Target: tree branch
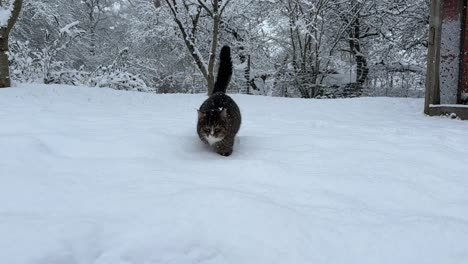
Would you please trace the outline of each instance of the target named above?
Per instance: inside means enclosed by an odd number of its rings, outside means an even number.
[[[208,79],[209,78],[208,73],[208,69],[207,69],[202,57],[201,56],[197,51],[193,42],[188,36],[187,32],[183,24],[179,18],[177,13],[176,6],[168,0],[165,0],[169,7],[173,16],[173,18],[182,34],[184,42],[194,60],[195,60],[196,64],[206,79]]]
[[[205,5],[206,4],[201,1],[203,0],[197,0],[197,1],[202,8],[205,9],[210,16],[213,17],[213,12]]]
[[[10,17],[7,23],[7,27],[6,27],[4,32],[7,37],[16,22],[16,21],[21,11],[23,0],[11,0],[14,1],[13,5],[13,9]]]

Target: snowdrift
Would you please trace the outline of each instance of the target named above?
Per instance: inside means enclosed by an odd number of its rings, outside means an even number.
[[[196,134],[196,110],[204,99],[205,95],[160,95],[83,87],[30,85],[0,90],[0,259],[2,263],[23,264],[244,263],[260,264],[341,263],[400,263],[468,263],[468,122],[423,116],[421,99],[368,98],[333,100],[307,100],[233,95],[242,110],[244,121],[232,157],[222,157],[202,145]]]

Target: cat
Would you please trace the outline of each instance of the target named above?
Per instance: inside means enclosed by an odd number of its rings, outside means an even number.
[[[217,153],[223,156],[229,156],[232,154],[235,137],[241,126],[241,113],[239,108],[233,99],[225,94],[231,78],[233,69],[232,64],[230,46],[223,46],[220,53],[218,73],[213,92],[211,96],[203,102],[198,111],[197,133],[202,141],[214,148]]]

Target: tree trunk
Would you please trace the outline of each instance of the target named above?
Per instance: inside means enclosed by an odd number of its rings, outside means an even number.
[[[91,56],[95,56],[96,54],[96,47],[97,37],[95,28],[91,28],[90,35],[90,39],[89,52]]]
[[[219,30],[222,16],[224,9],[230,1],[224,1],[224,5],[220,6],[220,0],[214,0],[211,2],[212,10],[209,9],[207,5],[201,4],[198,9],[199,11],[206,10],[213,20],[213,26],[211,38],[211,47],[209,56],[208,65],[206,65],[202,56],[198,51],[195,40],[196,39],[195,35],[198,22],[199,14],[192,18],[192,22],[193,28],[191,29],[185,25],[185,21],[180,19],[185,16],[181,16],[177,7],[178,1],[164,0],[169,8],[173,18],[179,29],[185,44],[194,61],[206,80],[208,85],[208,95],[211,95],[214,89],[215,79],[214,69],[216,60],[216,52],[218,44]],[[190,2],[182,2],[187,4]],[[153,3],[159,2],[158,0]]]
[[[208,80],[207,78],[208,86],[208,96],[211,96],[213,92],[215,84],[214,68],[216,59],[216,51],[218,44],[219,29],[221,17],[220,16],[219,9],[218,0],[214,0],[213,3],[213,26],[212,37],[211,50],[209,58],[208,71]]]
[[[209,74],[209,76],[207,80],[208,88],[208,96],[211,96],[213,92],[215,83],[215,80],[214,75],[212,70]]]
[[[246,66],[244,70],[244,76],[246,83],[246,88],[247,86],[246,93],[246,94],[250,94],[250,87],[254,81],[254,79],[250,80],[251,70],[251,56],[249,55],[247,55],[247,62]]]
[[[7,53],[8,51],[8,37],[4,38],[0,38],[0,88],[10,87],[11,85],[9,67],[9,62]],[[1,36],[4,36],[5,29],[0,31]]]
[[[9,62],[7,53],[8,51],[8,42],[9,34],[15,23],[20,13],[22,5],[22,0],[10,0],[15,2],[13,4],[13,9],[11,15],[6,24],[5,27],[0,27],[0,88],[10,87],[11,85],[10,75],[9,68]],[[1,3],[0,6],[1,8]]]
[[[355,57],[356,61],[356,69],[357,73],[356,78],[356,83],[361,87],[366,81],[368,77],[369,70],[366,56],[362,53],[361,42],[360,44],[361,34],[361,24],[359,14],[358,14],[352,23],[351,31],[349,37],[349,44],[351,52]]]
[[[368,78],[369,70],[367,62],[367,60],[364,55],[360,54],[359,56],[356,56],[357,70],[357,75],[356,82],[361,85],[362,85],[366,82]]]

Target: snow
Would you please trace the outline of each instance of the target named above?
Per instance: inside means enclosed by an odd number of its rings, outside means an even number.
[[[80,22],[79,21],[76,21],[72,22],[66,25],[59,30],[62,34],[64,33],[70,35],[72,35],[71,29],[77,26]]]
[[[2,27],[6,27],[11,16],[13,8],[13,1],[11,1],[5,6],[0,6],[0,28]]]
[[[44,264],[239,263],[360,263],[400,264],[429,263],[468,263],[468,180],[467,173],[468,151],[468,122],[422,115],[423,101],[419,99],[373,98],[322,100],[309,100],[233,95],[242,111],[243,123],[233,155],[225,158],[203,146],[195,132],[197,110],[205,95],[161,95],[97,88],[27,84],[0,91],[0,258],[4,264]]]
[[[437,105],[431,104],[430,107],[433,108],[442,108],[446,107],[459,108],[468,108],[468,105],[454,104],[441,104]]]

